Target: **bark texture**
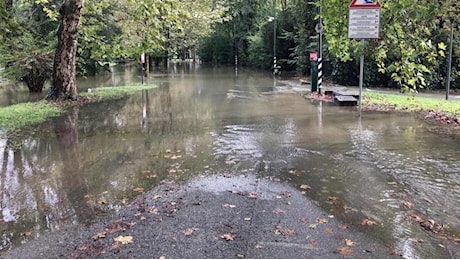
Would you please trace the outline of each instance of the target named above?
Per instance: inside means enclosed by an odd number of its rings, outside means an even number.
[[[61,20],[57,34],[58,42],[54,60],[53,73],[53,80],[48,98],[48,100],[60,101],[69,100],[77,100],[76,72],[75,69],[76,52],[75,37],[76,37],[84,3],[84,0],[64,0],[64,1],[60,9]]]

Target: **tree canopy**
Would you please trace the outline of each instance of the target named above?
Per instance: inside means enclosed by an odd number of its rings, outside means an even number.
[[[145,53],[151,57],[176,57],[185,58],[198,52],[200,59],[205,62],[233,64],[271,69],[276,43],[276,55],[283,70],[295,70],[302,74],[308,74],[311,65],[308,59],[308,52],[318,50],[318,34],[314,31],[319,17],[318,7],[321,6],[321,15],[324,26],[324,39],[323,44],[326,76],[340,84],[357,84],[357,58],[364,52],[366,59],[365,83],[370,86],[389,86],[415,90],[422,88],[442,88],[446,85],[447,58],[451,20],[460,14],[458,0],[437,1],[415,0],[381,1],[380,39],[368,40],[364,50],[357,40],[348,39],[348,1],[334,0],[273,0],[269,1],[255,0],[147,0],[140,1],[128,0],[86,0],[75,40],[77,49],[76,66],[78,74],[94,74],[120,61],[139,60],[140,54]],[[53,57],[57,44],[56,33],[61,17],[59,11],[64,0],[2,0],[0,4],[0,67],[4,68],[4,74],[14,81],[24,81],[31,91],[40,91],[44,81],[51,78]],[[460,73],[458,69],[460,52],[459,29],[457,25],[454,30],[453,88],[459,88],[460,84],[456,80]]]

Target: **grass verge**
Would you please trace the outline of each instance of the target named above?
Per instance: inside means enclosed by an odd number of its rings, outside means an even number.
[[[455,116],[455,117],[460,115],[460,102],[458,101],[433,98],[419,97],[411,98],[407,95],[389,94],[385,94],[373,92],[365,92],[363,95],[363,104],[370,106],[384,106],[396,110],[419,111],[431,111],[441,113],[446,113],[451,116]]]
[[[140,86],[112,87],[105,87],[93,89],[91,93],[79,93],[80,99],[74,102],[70,102],[51,103],[44,101],[36,102],[22,103],[0,108],[0,129],[16,129],[28,125],[38,124],[44,122],[51,117],[60,115],[64,112],[66,107],[75,105],[79,105],[87,103],[96,102],[102,100],[107,100],[121,98],[134,92],[143,90],[156,88],[158,86],[152,85],[144,85]]]

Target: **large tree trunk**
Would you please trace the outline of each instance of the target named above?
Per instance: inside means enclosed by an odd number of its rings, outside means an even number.
[[[75,68],[76,50],[75,39],[84,4],[84,0],[64,0],[64,1],[60,9],[61,21],[57,34],[58,42],[54,60],[53,73],[53,77],[50,92],[48,95],[47,99],[55,101],[76,100],[77,98],[76,73]]]

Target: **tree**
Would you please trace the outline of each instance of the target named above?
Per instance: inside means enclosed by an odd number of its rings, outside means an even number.
[[[18,81],[23,81],[31,92],[41,92],[44,86],[46,80],[50,78],[52,67],[52,56],[54,44],[50,37],[54,26],[37,2],[23,1],[14,1],[6,2],[0,1],[0,21],[2,30],[0,32],[0,65],[5,68],[4,75],[11,80]]]
[[[445,46],[443,37],[438,36],[444,34],[441,16],[445,14],[445,6],[451,5],[455,0],[443,4],[439,1],[423,0],[414,1],[414,0],[383,1],[381,11],[380,39],[370,40],[368,45],[375,51],[371,52],[362,49],[359,42],[348,38],[347,33],[348,17],[348,2],[337,0],[322,0],[322,6],[326,40],[329,46],[328,51],[342,62],[357,60],[361,53],[366,52],[368,59],[374,60],[377,64],[379,72],[390,76],[398,85],[401,89],[414,91],[428,86],[428,82],[438,70],[445,55]]]
[[[84,4],[84,0],[64,0],[59,12],[61,16],[60,23],[57,34],[58,41],[54,60],[53,71],[53,80],[49,94],[47,99],[53,101],[76,100],[77,98],[76,73],[75,67],[76,55],[76,50],[75,38],[77,34],[79,24]]]

